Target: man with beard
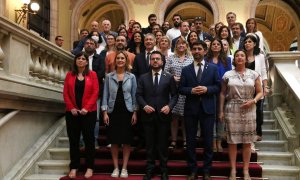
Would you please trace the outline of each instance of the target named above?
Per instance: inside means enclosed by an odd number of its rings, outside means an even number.
[[[193,21],[194,23],[195,29],[198,35],[200,40],[204,41],[206,40],[210,40],[211,42],[212,38],[211,35],[203,31],[203,21],[202,17],[195,17]]]
[[[131,53],[127,51],[126,50],[127,45],[127,41],[125,36],[117,36],[116,40],[116,44],[115,44],[117,52],[118,51],[125,51],[128,56],[129,60],[132,66],[135,58],[135,54]],[[109,73],[115,70],[115,62],[116,52],[112,52],[107,55],[106,54],[105,61],[105,69],[106,73]]]
[[[149,26],[146,28],[142,28],[142,33],[145,34],[152,33],[152,29],[155,24],[157,24],[157,16],[155,14],[151,14],[148,16],[148,20]]]
[[[174,52],[175,47],[177,40],[181,37],[179,36],[183,36],[187,41],[187,37],[189,33],[189,22],[187,21],[182,21],[180,24],[180,28],[179,29],[180,31],[180,35],[172,40],[171,49],[172,52]]]
[[[213,153],[212,145],[213,141],[213,131],[216,114],[216,99],[220,91],[220,83],[217,66],[204,61],[204,56],[208,47],[204,41],[192,43],[191,51],[195,61],[182,69],[179,91],[182,94],[186,96],[184,111],[184,118],[186,131],[187,149],[187,155],[188,157],[187,162],[190,173],[187,179],[192,180],[198,179],[198,171],[196,154],[195,150],[197,142],[196,137],[199,121],[201,125],[201,133],[203,136],[204,150],[203,167],[202,171],[204,180],[211,180],[210,171],[212,163]]]
[[[105,63],[100,57],[97,53],[96,55],[96,43],[97,43],[94,39],[90,38],[88,38],[85,42],[84,47],[85,51],[88,55],[89,67],[89,69],[95,71],[97,75],[99,85],[99,89],[100,89],[98,98],[97,103],[97,120],[95,128],[95,137],[96,141],[98,139],[99,131],[99,116],[100,104],[100,100],[102,95],[103,89],[103,80],[105,76]],[[101,90],[102,88],[102,92]]]
[[[179,29],[182,19],[180,15],[178,14],[174,14],[172,19],[173,21],[173,25],[174,27],[168,30],[166,34],[166,35],[171,41],[177,37],[180,36],[181,32],[180,34],[180,29]]]
[[[146,172],[143,180],[151,180],[153,175],[153,171],[155,166],[155,159],[156,149],[158,152],[160,162],[161,178],[163,180],[168,180],[167,164],[168,156],[168,140],[170,128],[171,119],[171,111],[175,105],[178,97],[176,84],[174,79],[172,75],[162,71],[163,63],[163,55],[158,51],[153,51],[150,56],[150,61],[151,71],[141,76],[138,81],[138,85],[136,94],[137,98],[137,101],[140,106],[141,112],[141,121],[143,125],[145,134],[146,145],[147,159]]]
[[[170,25],[168,21],[164,21],[161,27],[162,27],[162,31],[166,34],[169,29],[170,29]]]

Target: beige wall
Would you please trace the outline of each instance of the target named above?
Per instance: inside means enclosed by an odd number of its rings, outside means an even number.
[[[72,46],[72,42],[78,38],[78,30],[82,28],[90,28],[88,27],[80,27],[79,21],[83,12],[81,9],[91,4],[95,5],[103,3],[103,1],[87,0],[51,0],[51,31],[50,40],[54,43],[54,37],[59,34],[63,36],[65,40],[63,47],[65,50],[69,50]],[[111,0],[111,1],[120,5],[124,10],[125,23],[128,23],[128,19],[134,19],[141,23],[143,27],[148,27],[147,17],[149,14],[154,13],[158,15],[158,22],[162,24],[165,11],[175,0]],[[259,0],[206,0],[211,7],[213,15],[213,22],[215,23],[221,21],[226,24],[226,13],[233,10],[237,15],[237,21],[244,23],[250,17],[254,17]],[[1,5],[5,5],[7,9],[0,8],[0,12],[13,21],[15,20],[15,8],[21,6],[21,0],[3,0]],[[294,20],[297,27],[296,34],[300,32],[299,19]],[[285,8],[288,13],[293,8]],[[287,14],[296,14],[294,12]]]

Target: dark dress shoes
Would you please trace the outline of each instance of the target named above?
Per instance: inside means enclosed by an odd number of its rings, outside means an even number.
[[[187,176],[187,180],[197,180],[198,178],[198,177],[197,173],[191,173],[191,174]]]
[[[148,172],[143,176],[143,180],[151,180],[152,176],[152,173]]]
[[[209,173],[204,173],[203,178],[203,180],[211,180],[213,178],[211,178]]]
[[[168,173],[165,172],[161,174],[161,180],[169,180],[169,178]]]

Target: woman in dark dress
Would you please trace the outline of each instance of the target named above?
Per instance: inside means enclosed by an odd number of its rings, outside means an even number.
[[[136,115],[137,107],[135,94],[137,85],[135,76],[129,72],[131,68],[130,62],[126,53],[122,51],[117,52],[115,60],[115,71],[108,74],[105,79],[103,98],[102,106],[104,123],[108,126],[108,139],[111,144],[111,151],[114,167],[114,169],[111,175],[113,177],[128,178],[127,165],[130,154],[130,145],[133,138],[132,127],[136,122],[137,118]],[[119,144],[123,144],[123,162],[121,174],[118,167],[118,160]]]
[[[65,79],[63,94],[66,107],[66,119],[67,133],[69,138],[70,152],[70,171],[69,176],[71,179],[76,178],[76,174],[80,164],[80,155],[79,146],[80,136],[82,132],[85,145],[86,157],[86,162],[87,170],[85,174],[85,178],[90,178],[93,174],[94,163],[95,147],[94,133],[95,125],[97,117],[97,107],[96,102],[98,98],[99,88],[97,76],[96,72],[89,70],[88,55],[80,51],[75,57],[72,71],[68,72]]]

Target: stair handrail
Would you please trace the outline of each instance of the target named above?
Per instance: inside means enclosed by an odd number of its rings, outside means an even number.
[[[12,118],[17,114],[18,114],[20,110],[15,110],[10,112],[0,119],[0,128],[5,124]]]

